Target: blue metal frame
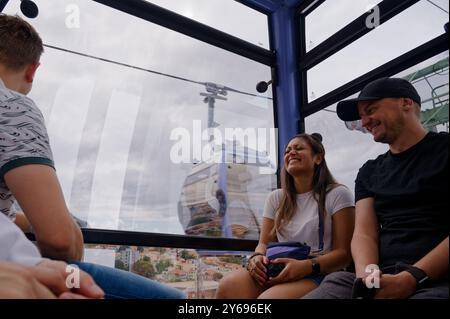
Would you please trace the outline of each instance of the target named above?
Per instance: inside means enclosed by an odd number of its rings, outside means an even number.
[[[405,70],[442,52],[448,51],[449,47],[448,43],[449,39],[449,33],[445,33],[429,41],[378,67],[353,80],[309,103],[304,105],[302,111],[302,115],[306,116],[310,115],[351,95],[361,90],[365,85],[374,80],[381,77],[388,77],[393,76]]]
[[[278,0],[235,0],[238,2],[242,3],[242,4],[255,10],[268,15],[274,12],[280,8],[283,5],[284,1]]]
[[[269,20],[269,27],[270,47],[271,51],[275,52],[275,65],[273,77],[274,114],[275,122],[275,126],[278,130],[278,151],[279,169],[283,165],[284,151],[285,146],[294,135],[304,131],[303,122],[300,115],[302,105],[301,104],[302,100],[300,94],[301,85],[298,64],[300,42],[303,37],[304,31],[300,29],[299,18],[297,13],[299,8],[302,4],[312,2],[308,0],[239,0],[239,2],[263,13],[268,14]]]
[[[365,12],[346,26],[329,37],[324,41],[307,53],[305,57],[300,60],[300,69],[310,69],[342,49],[370,32],[374,31],[376,28],[366,28],[366,22],[367,16],[371,14],[371,12]],[[418,2],[420,0],[384,0],[378,4],[380,15],[380,25],[381,25]]]
[[[270,51],[231,35],[189,18],[143,0],[92,0],[107,6],[145,20],[159,25],[165,28],[181,33],[209,44],[226,50],[272,67],[274,63],[274,54]]]
[[[406,69],[448,49],[448,43],[445,39],[445,35],[440,36],[396,58],[377,68],[376,68],[315,100],[308,104],[307,91],[307,71],[324,60],[338,52],[351,43],[362,37],[373,30],[366,27],[365,23],[366,19],[370,12],[366,12],[354,20],[308,52],[303,47],[299,56],[299,67],[301,76],[302,102],[301,117],[304,118],[341,100],[361,90],[363,86],[379,77],[386,76],[392,76]],[[417,3],[420,0],[382,0],[378,5],[380,12],[380,23],[381,25],[402,12]],[[309,9],[300,14],[300,23],[304,31],[305,17],[311,12]],[[301,43],[304,45],[304,38]]]
[[[283,165],[284,152],[285,146],[293,136],[303,130],[300,114],[301,107],[300,90],[300,77],[297,60],[299,55],[300,42],[301,38],[298,15],[296,13],[296,9],[303,1],[285,1],[284,5],[271,14],[269,21],[271,33],[271,48],[276,54],[276,79],[274,89],[274,97],[276,102],[274,106],[276,111],[275,123],[278,130],[278,150],[279,168]]]

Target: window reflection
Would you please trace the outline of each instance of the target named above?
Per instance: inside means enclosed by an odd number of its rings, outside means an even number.
[[[375,5],[381,2],[383,0],[360,0],[356,1],[342,0],[335,0],[331,1],[325,1],[308,15],[305,20],[306,34],[306,47],[307,51],[312,49],[357,18],[366,12]]]
[[[401,13],[354,42],[308,71],[308,98],[310,102],[381,65],[407,52],[444,33],[444,25],[448,20],[448,14],[437,8],[426,0],[418,2]],[[448,2],[445,7],[448,9]]]
[[[201,123],[201,131],[208,129],[210,104],[205,103],[202,95],[211,84],[228,89],[226,99],[216,99],[214,106],[214,122],[224,137],[225,128],[273,128],[273,102],[270,93],[258,95],[254,86],[262,79],[269,78],[272,70],[268,67],[91,1],[83,0],[63,0],[55,2],[39,2],[40,14],[37,19],[29,20],[39,31],[46,46],[31,96],[42,110],[47,123],[58,175],[71,212],[90,227],[165,233],[185,234],[186,230],[180,206],[184,186],[196,181],[191,179],[197,165],[202,165],[205,159],[189,156],[189,162],[178,163],[172,160],[171,151],[175,143],[170,137],[173,131],[181,128],[189,134],[189,150],[200,143],[200,150],[209,141],[194,139],[193,123]],[[221,187],[227,197],[227,208],[248,210],[250,215],[260,220],[265,197],[273,188],[275,177],[273,173],[261,178],[256,174],[249,188],[234,189]],[[230,215],[230,223],[224,222],[221,231],[210,234],[216,236],[237,236],[241,232],[233,232],[230,227],[236,223]],[[68,18],[75,18],[66,9],[76,7],[79,13],[79,26]],[[20,12],[16,2],[11,2],[4,12],[14,14]],[[231,179],[222,174],[217,183],[225,186]],[[249,200],[233,201],[234,193]],[[258,231],[246,231],[252,239],[258,236]],[[260,189],[254,189],[254,183],[260,183]],[[217,211],[224,216],[223,205]],[[203,198],[208,202],[209,195]]]
[[[145,0],[164,8],[222,31],[230,34],[264,48],[269,50],[269,42],[267,16],[236,1],[232,0],[185,0],[181,1],[163,0]]]

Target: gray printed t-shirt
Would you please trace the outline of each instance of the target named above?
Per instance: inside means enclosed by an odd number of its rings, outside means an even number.
[[[0,78],[0,212],[14,220],[15,218],[15,212],[10,209],[15,199],[5,183],[4,176],[8,171],[21,166],[32,164],[40,164],[50,166],[54,168],[53,158],[45,125],[43,115],[31,99],[24,95],[6,88],[2,80]]]

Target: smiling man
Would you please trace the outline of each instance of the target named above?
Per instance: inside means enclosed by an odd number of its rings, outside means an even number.
[[[352,241],[352,254],[355,264],[356,274],[345,272],[334,273],[326,277],[320,286],[305,298],[448,298],[449,294],[448,278],[449,262],[449,189],[448,185],[449,137],[448,133],[427,132],[420,123],[421,98],[414,87],[406,80],[398,78],[383,78],[374,81],[365,86],[357,98],[339,102],[337,108],[337,114],[342,121],[352,121],[361,120],[362,126],[370,132],[376,142],[389,144],[388,152],[366,162],[359,171],[355,185],[356,212],[355,217],[355,229]],[[379,267],[381,272],[373,271]]]

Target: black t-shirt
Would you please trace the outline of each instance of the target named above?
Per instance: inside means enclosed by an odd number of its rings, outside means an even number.
[[[449,158],[449,134],[429,132],[420,142],[401,153],[395,155],[389,151],[374,160],[370,160],[363,165],[358,174],[355,187],[355,201],[373,196],[375,209],[379,224],[379,262],[381,267],[388,266],[400,261],[413,265],[449,235],[449,188],[448,184],[449,172],[448,168]]]

